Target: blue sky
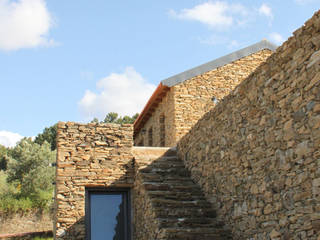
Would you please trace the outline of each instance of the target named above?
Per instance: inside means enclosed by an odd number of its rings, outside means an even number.
[[[0,144],[11,146],[22,136],[35,136],[48,126],[60,121],[88,122],[95,117],[102,119],[109,111],[115,111],[121,114],[133,114],[140,111],[158,83],[166,78],[257,42],[265,38],[279,45],[287,38],[319,9],[320,0],[254,1],[206,1],[194,0],[174,1],[170,0],[152,1],[140,0],[136,1],[74,0],[0,0],[0,77],[1,83]]]

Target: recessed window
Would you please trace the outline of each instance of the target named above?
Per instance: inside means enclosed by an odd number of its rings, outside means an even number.
[[[165,140],[166,136],[165,131],[165,118],[164,114],[161,114],[159,119],[160,129],[160,146],[163,147],[165,146]]]
[[[86,189],[86,232],[88,240],[130,240],[130,222],[129,199],[129,190],[127,189],[116,190],[94,189]]]
[[[144,142],[142,138],[138,144],[138,146],[143,146],[144,144]]]
[[[148,146],[153,146],[153,130],[151,126],[148,131]]]

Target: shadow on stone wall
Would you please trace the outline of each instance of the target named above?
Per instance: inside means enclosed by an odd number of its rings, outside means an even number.
[[[86,186],[86,188],[98,188],[105,189],[105,190],[117,188],[117,189],[126,188],[132,188],[133,186],[134,160],[132,159],[129,163],[122,166],[125,170],[125,174],[122,175],[122,176],[115,180],[111,183],[107,185],[99,184],[91,184]],[[61,240],[70,240],[85,239],[86,233],[86,222],[85,216],[83,216],[76,222],[70,226],[65,230],[61,229],[60,230],[58,229],[56,233],[56,239]],[[119,238],[114,238],[117,239]]]
[[[307,239],[314,240],[319,239],[320,227],[320,170],[320,153],[319,149],[320,139],[320,11],[317,11],[314,15],[270,56],[267,60],[201,119],[194,126],[178,143],[178,152],[180,157],[191,172],[192,178],[199,184],[206,195],[219,203],[217,207],[219,216],[223,216],[226,222],[233,227],[233,233],[235,237],[246,239]]]
[[[134,190],[136,195],[135,202],[133,207],[135,216],[135,239],[143,240],[158,239],[232,239],[230,232],[223,222],[217,220],[216,216],[216,212],[212,204],[208,201],[200,188],[190,177],[190,172],[185,167],[183,162],[176,156],[176,152],[171,149],[162,156],[152,160],[139,166],[136,174]]]
[[[126,166],[127,171],[120,177],[105,188],[118,188],[122,186],[124,181],[130,180],[132,183],[131,187],[132,207],[133,214],[132,219],[132,233],[133,239],[145,240],[156,239],[182,238],[189,239],[210,239],[220,237],[216,239],[232,239],[229,231],[223,222],[217,220],[216,216],[216,212],[211,203],[207,201],[199,186],[192,181],[190,177],[190,172],[184,166],[183,162],[177,158],[175,151],[170,150],[162,156],[152,159],[142,159],[137,156]],[[85,234],[85,217],[83,217],[64,231],[56,232],[61,236],[56,239],[63,240],[67,240],[84,239]]]

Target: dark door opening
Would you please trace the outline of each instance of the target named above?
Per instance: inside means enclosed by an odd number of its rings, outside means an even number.
[[[88,240],[130,240],[130,226],[129,191],[128,189],[124,190],[94,189],[86,189],[86,234]]]

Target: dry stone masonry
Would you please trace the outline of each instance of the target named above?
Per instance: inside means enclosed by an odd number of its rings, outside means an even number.
[[[184,82],[173,87],[172,91],[174,92],[175,120],[174,126],[176,130],[173,146],[192,128],[199,119],[227,95],[242,81],[247,77],[262,63],[271,55],[272,51],[267,49],[265,49],[213,70],[192,78]]]
[[[218,216],[225,221],[228,226],[232,227],[234,239],[302,239],[319,240],[320,232],[320,98],[320,12],[317,13],[299,29],[263,64],[213,109],[204,116],[178,144],[179,156],[183,159],[193,178],[201,187],[217,209]]]
[[[151,114],[152,114],[141,130],[134,136],[135,145],[150,146],[148,132],[151,128],[153,133],[152,146],[161,146],[161,128],[160,119],[161,115],[165,116],[165,146],[175,146],[181,137],[185,135],[200,118],[213,107],[236,86],[244,79],[250,75],[253,71],[271,55],[272,51],[267,48],[225,65],[196,76],[176,85],[172,86],[165,96]]]
[[[144,126],[154,138],[152,144],[156,146],[163,145],[163,135],[167,146],[174,145],[178,139],[177,152],[174,148],[144,147],[133,147],[133,125],[62,123],[58,123],[55,207],[55,240],[85,239],[86,233],[85,217],[86,189],[97,187],[104,188],[130,189],[132,210],[132,240],[172,240],[176,239],[193,240],[229,239],[272,240],[303,239],[320,240],[320,72],[320,11],[311,19],[269,57],[270,50],[262,50],[226,65],[192,78],[170,88]],[[148,143],[141,130],[136,137],[137,142]],[[165,129],[159,124],[164,114]],[[218,101],[212,103],[212,96]]]
[[[70,122],[66,123],[59,122],[58,126],[57,143],[57,159],[56,182],[56,218],[55,222],[56,234],[56,239],[85,239],[85,222],[84,218],[85,212],[85,189],[96,187],[116,187],[120,188],[125,187],[131,187],[133,183],[133,178],[132,155],[131,151],[133,142],[132,137],[132,125],[100,124],[79,124]]]
[[[156,239],[167,240],[178,240],[219,239],[223,240],[232,239],[230,233],[225,229],[222,222],[217,221],[215,212],[211,205],[205,198],[200,188],[191,179],[188,171],[181,160],[177,158],[175,150],[169,150],[165,155],[153,161],[145,167],[141,166],[135,179],[135,192],[137,196],[135,203],[135,234],[135,239],[144,240]]]

